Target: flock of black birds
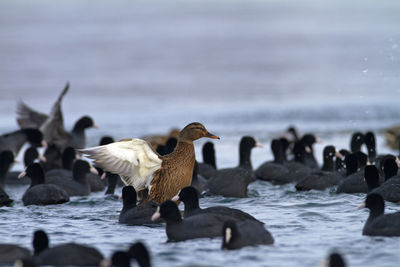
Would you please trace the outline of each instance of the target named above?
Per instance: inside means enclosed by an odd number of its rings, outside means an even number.
[[[203,208],[199,207],[199,198],[212,194],[227,197],[247,197],[248,185],[258,179],[277,185],[293,183],[297,191],[322,190],[336,187],[336,193],[368,193],[364,204],[360,206],[370,209],[370,214],[361,234],[376,236],[400,236],[400,212],[384,214],[385,201],[400,202],[400,175],[398,175],[398,158],[394,155],[377,155],[375,135],[371,132],[364,134],[358,132],[353,134],[350,143],[350,150],[343,149],[339,150],[330,145],[323,149],[323,163],[321,169],[314,155],[313,146],[319,140],[312,134],[306,134],[300,137],[295,128],[291,127],[282,137],[272,140],[271,144],[274,160],[266,162],[254,170],[251,161],[251,149],[260,145],[250,136],[243,136],[239,145],[239,165],[235,168],[217,169],[213,143],[209,142],[205,143],[202,150],[203,163],[196,162],[194,167],[191,186],[185,187],[171,200],[158,204],[151,201],[138,205],[136,192],[133,186],[125,186],[122,190],[122,199],[123,203],[118,223],[132,225],[165,224],[166,234],[169,241],[181,241],[198,238],[207,238],[222,237],[222,249],[238,249],[246,246],[274,244],[274,239],[263,223],[244,211],[223,206]],[[76,150],[85,147],[85,129],[96,126],[88,115],[78,121],[70,133],[64,129],[61,108],[61,101],[68,89],[68,83],[48,115],[37,112],[21,102],[18,108],[18,122],[22,129],[0,136],[0,206],[12,206],[12,201],[3,188],[9,184],[30,185],[22,197],[23,205],[48,205],[65,203],[73,196],[84,196],[94,192],[105,191],[106,195],[113,197],[116,186],[122,185],[118,175],[93,167],[86,161],[81,159]],[[11,244],[0,244],[0,265],[16,263],[23,266],[52,265],[95,266],[130,266],[130,260],[136,260],[140,266],[150,266],[150,256],[145,246],[139,242],[132,245],[128,251],[116,251],[109,260],[105,260],[100,252],[88,246],[70,243],[49,247],[49,240],[44,230],[36,230],[33,236],[33,254],[27,249]],[[20,173],[8,172],[24,143],[29,143],[30,147],[24,151],[24,164],[26,169]],[[177,143],[177,139],[171,136],[165,144],[159,145],[156,149],[161,156],[172,152]],[[332,253],[329,258],[329,266],[345,266],[344,261],[338,253]],[[115,141],[110,137],[103,137],[100,141],[100,145],[108,144]],[[43,157],[38,153],[37,148],[42,146],[46,148]],[[181,201],[184,205],[183,217],[177,206]],[[362,147],[365,143],[367,154],[362,152]]]

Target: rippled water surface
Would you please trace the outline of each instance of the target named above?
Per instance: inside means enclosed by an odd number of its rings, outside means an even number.
[[[203,122],[210,131],[222,137],[215,142],[218,167],[235,166],[238,160],[237,145],[241,135],[250,134],[266,145],[264,149],[254,149],[252,157],[254,167],[271,158],[269,141],[294,123],[302,132],[313,132],[325,142],[315,147],[315,153],[320,161],[323,145],[332,144],[339,148],[347,148],[351,132],[373,130],[378,134],[378,153],[394,152],[385,145],[381,130],[398,122],[400,115],[399,45],[400,5],[398,1],[138,1],[4,1],[0,2],[0,131],[4,133],[16,129],[15,116],[16,102],[21,99],[42,112],[48,111],[67,80],[72,84],[63,104],[66,127],[70,128],[78,117],[89,113],[100,126],[100,130],[87,130],[88,145],[96,145],[100,137],[107,134],[117,139],[166,132],[173,127],[182,127],[193,121]],[[250,185],[249,198],[241,199],[210,197],[201,199],[201,206],[224,205],[245,210],[264,222],[277,241],[273,246],[251,247],[232,252],[220,251],[221,239],[167,243],[164,227],[129,227],[116,223],[123,203],[114,199],[106,199],[101,192],[85,197],[73,197],[68,204],[43,207],[23,207],[21,200],[25,187],[5,187],[15,202],[12,208],[0,207],[0,242],[11,242],[30,247],[32,232],[39,227],[47,230],[53,244],[74,240],[95,246],[108,256],[115,250],[128,247],[131,242],[141,239],[149,246],[155,266],[317,266],[332,248],[343,253],[350,266],[398,266],[400,261],[400,238],[363,237],[360,232],[369,213],[357,210],[358,204],[364,199],[363,195],[337,195],[328,190],[323,192],[296,192],[293,185],[277,186],[258,181]],[[386,212],[400,211],[398,204],[387,204]],[[200,160],[202,140],[196,142],[196,153]],[[13,170],[22,170],[22,165],[16,165]]]

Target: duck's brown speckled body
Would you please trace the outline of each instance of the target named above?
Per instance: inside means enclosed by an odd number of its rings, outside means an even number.
[[[177,145],[174,151],[170,154],[163,156],[158,155],[146,141],[138,139],[124,140],[114,143],[108,145],[80,150],[91,158],[95,159],[95,163],[100,167],[109,172],[120,174],[121,177],[125,184],[133,186],[142,200],[142,203],[151,200],[161,203],[173,197],[183,188],[190,185],[192,177],[195,159],[195,155],[193,141],[203,137],[214,138],[219,138],[209,133],[205,127],[200,123],[195,122],[188,125],[180,132]]]
[[[155,172],[154,177],[151,183],[150,195],[153,200],[159,203],[161,203],[172,198],[183,188],[190,185],[191,181],[195,159],[195,155],[193,142],[183,141],[179,141],[176,148],[173,153],[165,156],[159,156],[162,160],[162,168]]]

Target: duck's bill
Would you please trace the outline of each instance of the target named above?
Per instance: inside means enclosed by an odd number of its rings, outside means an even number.
[[[18,179],[20,179],[26,176],[26,172],[25,171],[21,172],[18,176]]]
[[[208,132],[206,135],[206,137],[213,139],[219,139],[221,138],[217,136]]]
[[[152,215],[151,220],[154,221],[158,220],[159,219],[161,215],[160,212],[160,208],[158,207],[155,213]]]
[[[365,202],[361,203],[358,207],[358,210],[366,208],[365,207]]]
[[[179,201],[179,195],[175,195],[177,196],[174,196],[171,200],[175,202]]]

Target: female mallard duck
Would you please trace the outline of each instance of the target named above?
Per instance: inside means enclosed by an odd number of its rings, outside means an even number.
[[[157,154],[146,141],[139,139],[124,139],[117,142],[106,145],[78,150],[93,159],[96,165],[102,168],[106,171],[119,174],[126,185],[132,185],[137,192],[148,189],[148,196],[143,197],[142,202],[147,201],[151,199],[159,203],[161,203],[173,197],[183,188],[190,185],[194,166],[195,157],[193,141],[203,137],[218,139],[220,138],[208,132],[206,128],[200,123],[195,122],[188,125],[180,132],[177,145],[174,151],[170,154],[163,156]]]

